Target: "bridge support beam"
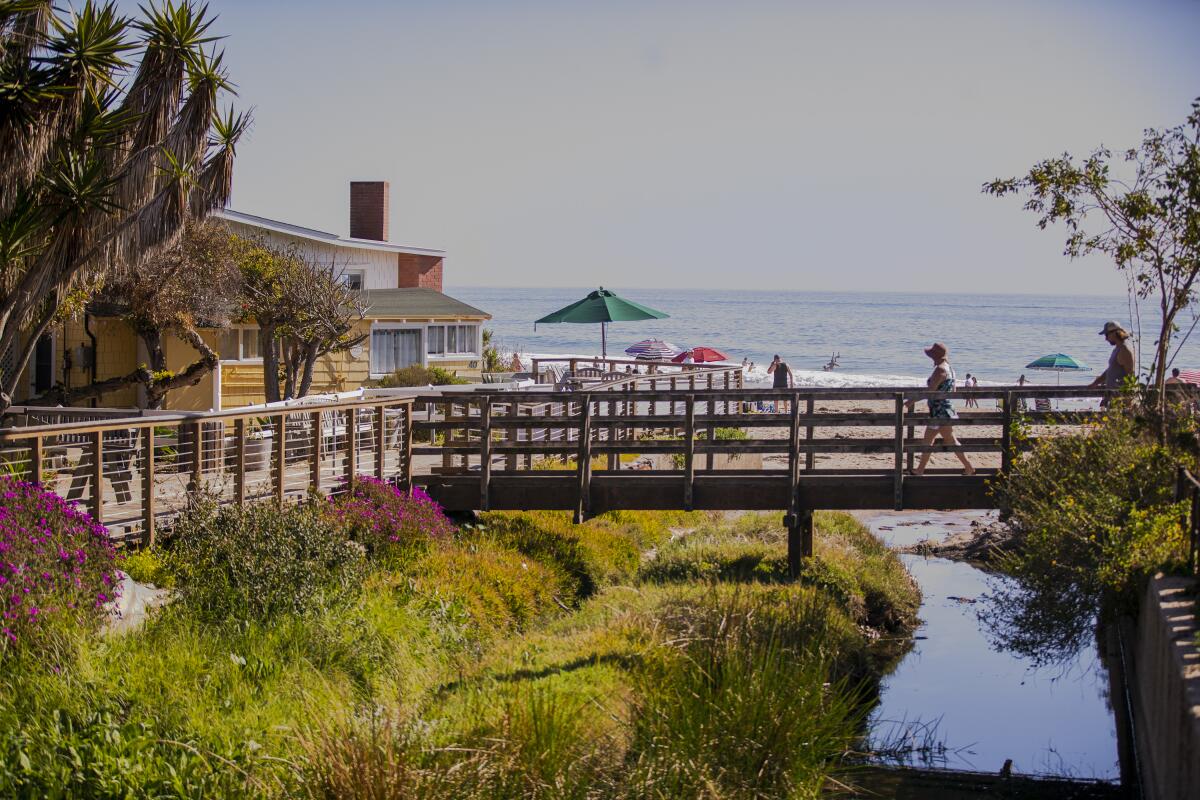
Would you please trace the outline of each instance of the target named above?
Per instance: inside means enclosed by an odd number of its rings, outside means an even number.
[[[787,557],[790,576],[794,579],[799,576],[804,559],[813,556],[813,511],[809,509],[800,509],[784,516],[784,524],[788,531]]]

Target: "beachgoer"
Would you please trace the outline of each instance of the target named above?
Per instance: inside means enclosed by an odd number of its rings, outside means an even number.
[[[1176,384],[1182,384],[1183,382],[1180,376],[1180,368],[1173,368],[1170,377],[1166,379],[1165,383],[1173,385]]]
[[[1121,388],[1126,378],[1136,372],[1136,359],[1130,334],[1117,321],[1107,321],[1100,333],[1113,348],[1106,368],[1089,386],[1094,387],[1102,386],[1107,389],[1115,390]]]
[[[922,443],[930,446],[940,436],[944,443],[954,446],[959,444],[954,433],[952,420],[957,419],[957,414],[953,408],[949,398],[930,398],[928,402],[930,415],[932,419],[925,431]],[[948,360],[948,349],[943,343],[935,343],[923,351],[934,363],[934,369],[927,381],[927,388],[938,392],[949,393],[955,391],[956,381],[955,374]],[[955,450],[955,454],[962,464],[966,475],[973,475],[975,471],[972,465],[963,452]],[[913,473],[918,476],[923,474],[932,454],[927,450],[922,453],[919,464]],[[908,405],[910,412],[915,405],[915,401],[909,400]]]
[[[1016,411],[1021,412],[1026,411],[1027,407],[1025,396],[1018,396],[1015,405]],[[1025,375],[1021,374],[1016,382],[1019,387],[1024,387],[1028,382]]]
[[[977,385],[977,381],[972,375],[968,373],[964,381],[964,388],[975,388]],[[972,396],[968,395],[965,399],[964,407],[978,407],[978,401]]]
[[[513,372],[524,372],[524,369],[518,353],[514,352],[510,366],[510,370]]]
[[[748,366],[749,364],[748,358],[744,357],[741,365],[744,371]]]
[[[789,366],[781,358],[780,354],[775,354],[772,362],[767,369],[767,373],[773,376],[773,389],[793,388],[793,376]],[[789,411],[788,406],[786,401],[780,401],[777,407],[777,411]]]

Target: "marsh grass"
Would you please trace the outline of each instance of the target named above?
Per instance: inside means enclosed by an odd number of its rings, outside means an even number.
[[[174,602],[133,633],[105,638],[77,633],[57,660],[13,662],[0,676],[0,796],[23,796],[559,798],[619,798],[811,796],[857,734],[871,673],[861,616],[844,598],[880,581],[879,602],[912,600],[887,587],[891,567],[852,523],[831,516],[828,560],[848,574],[840,594],[814,582],[661,579],[637,564],[648,554],[689,553],[688,546],[775,553],[781,542],[777,520],[756,514],[729,521],[711,514],[622,512],[574,526],[564,514],[485,514],[482,526],[457,532],[401,562],[374,562],[349,595],[316,591],[302,614],[282,608],[267,615],[197,613],[193,603]],[[156,583],[185,582],[191,573],[172,569],[175,555],[149,551],[132,560],[130,571]]]

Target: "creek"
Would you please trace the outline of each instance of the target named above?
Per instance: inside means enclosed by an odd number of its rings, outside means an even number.
[[[1093,636],[1067,664],[1039,666],[1016,654],[995,649],[979,616],[992,586],[1009,579],[957,561],[912,555],[900,556],[922,589],[921,622],[911,649],[882,683],[880,702],[871,715],[872,739],[892,744],[891,764],[997,773],[1010,758],[1012,773],[1120,780],[1116,726],[1109,702],[1109,677]],[[895,547],[969,530],[973,520],[988,521],[993,517],[982,513],[911,512],[874,514],[862,517],[876,535]]]

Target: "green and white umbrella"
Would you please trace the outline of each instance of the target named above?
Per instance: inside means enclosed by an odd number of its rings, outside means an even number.
[[[1078,362],[1071,356],[1061,353],[1055,353],[1043,356],[1026,365],[1026,369],[1055,372],[1058,376],[1058,383],[1061,384],[1061,373],[1066,372],[1083,372],[1088,371],[1092,369]]]
[[[667,318],[669,315],[620,297],[610,290],[601,288],[588,294],[585,298],[535,321],[535,330],[537,324],[550,323],[597,323],[601,324],[602,344],[602,356],[606,357],[606,325],[612,322]]]

